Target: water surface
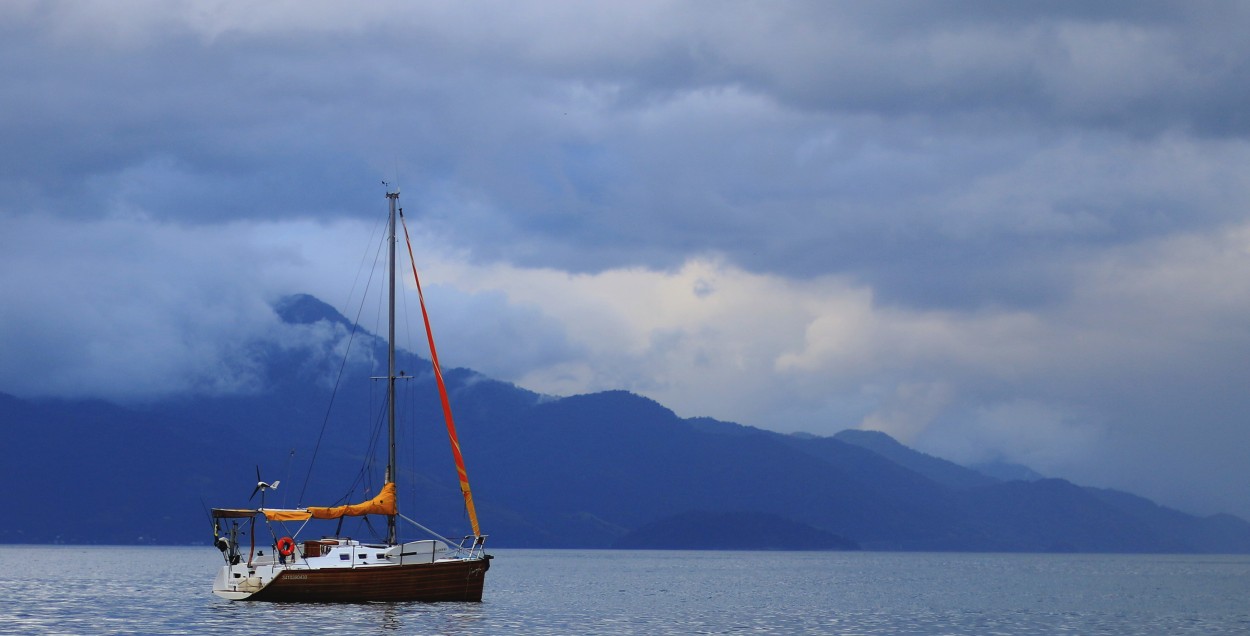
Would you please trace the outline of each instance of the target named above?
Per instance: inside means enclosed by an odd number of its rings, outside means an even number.
[[[202,633],[379,634],[1083,634],[1250,634],[1250,556],[849,553],[498,550],[489,573],[483,603],[380,603],[356,605],[280,605],[225,601],[210,594],[211,580],[222,559],[212,547],[0,546],[0,634],[173,634]]]

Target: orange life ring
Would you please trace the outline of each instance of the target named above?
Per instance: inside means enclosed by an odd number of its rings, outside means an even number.
[[[280,555],[284,556],[290,556],[294,553],[296,546],[294,540],[290,537],[283,537],[278,540],[276,546]]]

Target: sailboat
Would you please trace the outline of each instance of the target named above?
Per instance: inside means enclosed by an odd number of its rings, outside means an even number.
[[[397,520],[402,519],[425,528],[398,512],[396,488],[396,383],[395,358],[395,297],[398,191],[391,192],[389,186],[386,195],[389,203],[388,248],[388,272],[389,302],[387,388],[388,456],[384,484],[376,496],[356,504],[286,509],[264,507],[265,492],[278,486],[261,481],[258,471],[256,491],[262,496],[260,508],[212,508],[214,543],[226,561],[213,580],[212,593],[229,600],[285,602],[454,601],[481,601],[486,573],[493,557],[485,552],[486,536],[481,533],[424,302],[414,263],[413,270],[431,354],[431,360],[472,533],[457,542],[431,533],[435,538],[399,542]],[[311,520],[338,520],[369,515],[386,517],[386,540],[371,542],[336,535],[300,539],[300,534]],[[269,526],[264,545],[257,545],[258,522]],[[277,530],[292,522],[301,524],[291,536]],[[409,239],[405,222],[404,237]],[[411,260],[411,241],[407,245]]]

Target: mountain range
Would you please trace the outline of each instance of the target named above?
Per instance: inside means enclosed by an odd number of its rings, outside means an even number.
[[[1250,523],[1231,515],[1193,516],[1125,492],[1085,487],[1060,479],[1046,479],[1020,466],[995,466],[979,471],[915,451],[880,432],[848,430],[833,436],[787,435],[709,418],[682,418],[650,399],[620,390],[558,398],[534,393],[463,368],[444,370],[483,528],[496,547],[802,549],[1117,552],[1250,552]],[[0,425],[8,442],[0,467],[6,522],[0,526],[0,543],[207,544],[212,539],[207,507],[283,506],[332,504],[369,496],[381,483],[381,467],[369,458],[379,446],[383,383],[368,381],[385,355],[382,342],[312,296],[293,296],[276,304],[275,313],[297,338],[251,344],[256,380],[246,391],[171,397],[140,404],[119,405],[99,400],[32,400],[0,393]],[[400,411],[421,426],[399,438],[401,510],[442,534],[459,537],[468,531],[428,361],[401,351]],[[250,500],[258,473],[282,486]],[[345,530],[367,536],[384,524],[356,520]]]

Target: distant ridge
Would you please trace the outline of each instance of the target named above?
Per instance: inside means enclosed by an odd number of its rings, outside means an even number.
[[[1197,517],[1118,491],[1087,488],[1060,479],[1000,480],[911,449],[880,432],[846,431],[833,437],[787,435],[709,418],[682,418],[653,400],[620,390],[554,399],[463,369],[443,369],[484,530],[496,547],[700,547],[724,549],[779,549],[818,545],[832,535],[870,550],[905,550],[1250,553],[1250,523],[1231,515]],[[352,483],[300,486],[319,440],[315,472],[351,474],[365,449],[359,422],[375,421],[380,402],[369,379],[383,355],[372,336],[359,339],[346,365],[325,355],[337,341],[315,342],[308,338],[341,338],[342,330],[302,330],[299,347],[288,341],[251,343],[256,381],[245,393],[177,396],[132,408],[89,400],[28,400],[0,394],[0,430],[16,449],[0,465],[0,481],[27,485],[38,474],[39,487],[10,487],[0,497],[8,511],[73,510],[70,515],[14,514],[0,525],[0,543],[208,543],[211,536],[201,500],[243,507],[255,485],[255,465],[284,482],[273,503],[290,506],[339,500]],[[416,472],[401,475],[400,509],[420,509],[432,528],[449,536],[464,536],[467,528],[439,411],[427,360],[399,351],[399,368],[412,370],[404,411],[423,424],[400,443]],[[350,323],[317,298],[300,294],[275,303],[275,316],[292,326]],[[333,380],[341,367],[345,379],[329,409]],[[368,539],[371,528],[346,530]]]
[[[999,480],[949,461],[916,451],[901,444],[885,433],[871,430],[848,429],[837,433],[834,438],[844,442],[868,449],[902,466],[915,471],[943,485],[953,488],[967,488],[989,485]]]

